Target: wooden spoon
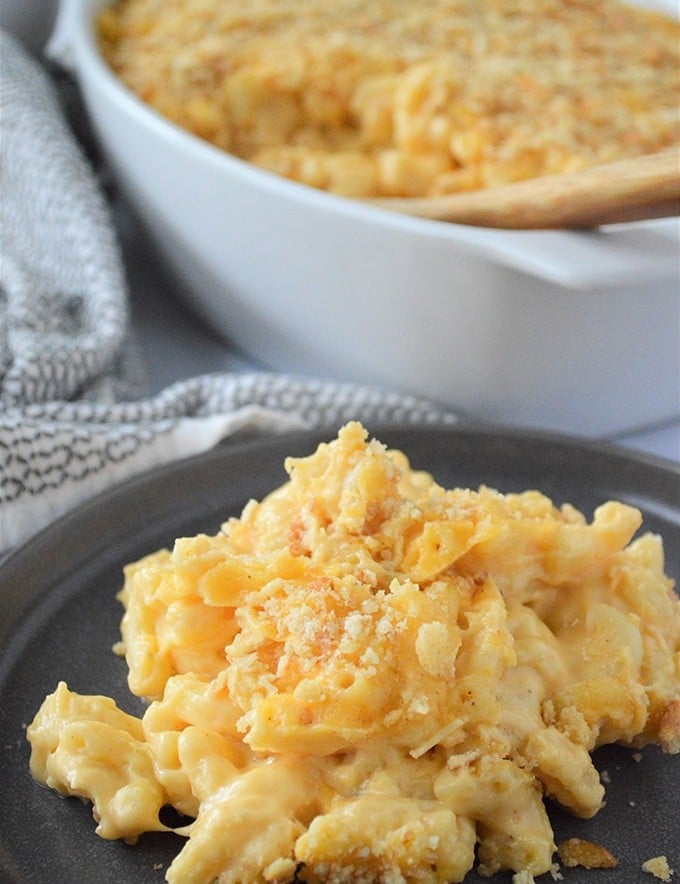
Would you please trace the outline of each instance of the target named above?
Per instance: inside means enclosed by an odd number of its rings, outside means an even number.
[[[485,227],[518,229],[585,228],[614,223],[680,215],[680,148],[676,147],[664,151],[566,173],[551,175],[478,191],[426,198],[376,198],[368,201],[372,204],[406,214],[432,219]]]

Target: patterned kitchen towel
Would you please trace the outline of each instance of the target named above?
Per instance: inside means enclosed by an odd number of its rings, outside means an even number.
[[[266,373],[205,375],[180,382],[152,397],[140,398],[129,340],[128,296],[119,249],[107,205],[94,173],[65,120],[49,75],[8,36],[0,31],[0,175],[0,554],[22,543],[77,504],[112,485],[155,466],[202,452],[236,432],[267,433],[303,428],[328,428],[333,434],[343,422],[355,418],[370,424],[387,423],[429,424],[455,422],[455,416],[428,401],[377,389]]]

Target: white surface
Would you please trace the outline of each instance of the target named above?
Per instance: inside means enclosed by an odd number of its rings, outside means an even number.
[[[680,264],[678,260],[678,221],[661,222],[590,233],[488,231],[403,217],[303,187],[260,171],[217,150],[168,123],[124,90],[95,53],[86,12],[102,0],[67,0],[52,50],[75,60],[90,112],[119,180],[153,232],[167,260],[200,313],[215,328],[275,369],[400,388],[439,400],[484,420],[593,434],[611,433],[680,416]]]

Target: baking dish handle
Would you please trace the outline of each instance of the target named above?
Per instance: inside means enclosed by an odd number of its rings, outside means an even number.
[[[523,273],[575,290],[618,287],[672,280],[680,287],[680,217],[615,225],[598,229],[578,231],[552,230],[512,231],[471,228],[466,229],[470,244],[488,254],[500,264]]]
[[[59,6],[52,32],[45,48],[46,57],[58,64],[73,75],[77,75],[77,54],[74,45],[75,35],[88,30],[81,27],[81,20],[89,11],[92,4],[79,0],[60,0]]]

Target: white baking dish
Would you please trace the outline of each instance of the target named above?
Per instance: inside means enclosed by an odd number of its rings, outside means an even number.
[[[611,434],[680,415],[680,272],[678,219],[618,226],[591,232],[489,230],[405,217],[283,180],[226,154],[163,119],[126,89],[98,56],[92,25],[93,14],[106,0],[64,0],[49,52],[74,68],[96,131],[123,189],[181,281],[191,307],[230,342],[265,365],[277,369],[382,385],[429,396],[482,419],[590,434]]]

